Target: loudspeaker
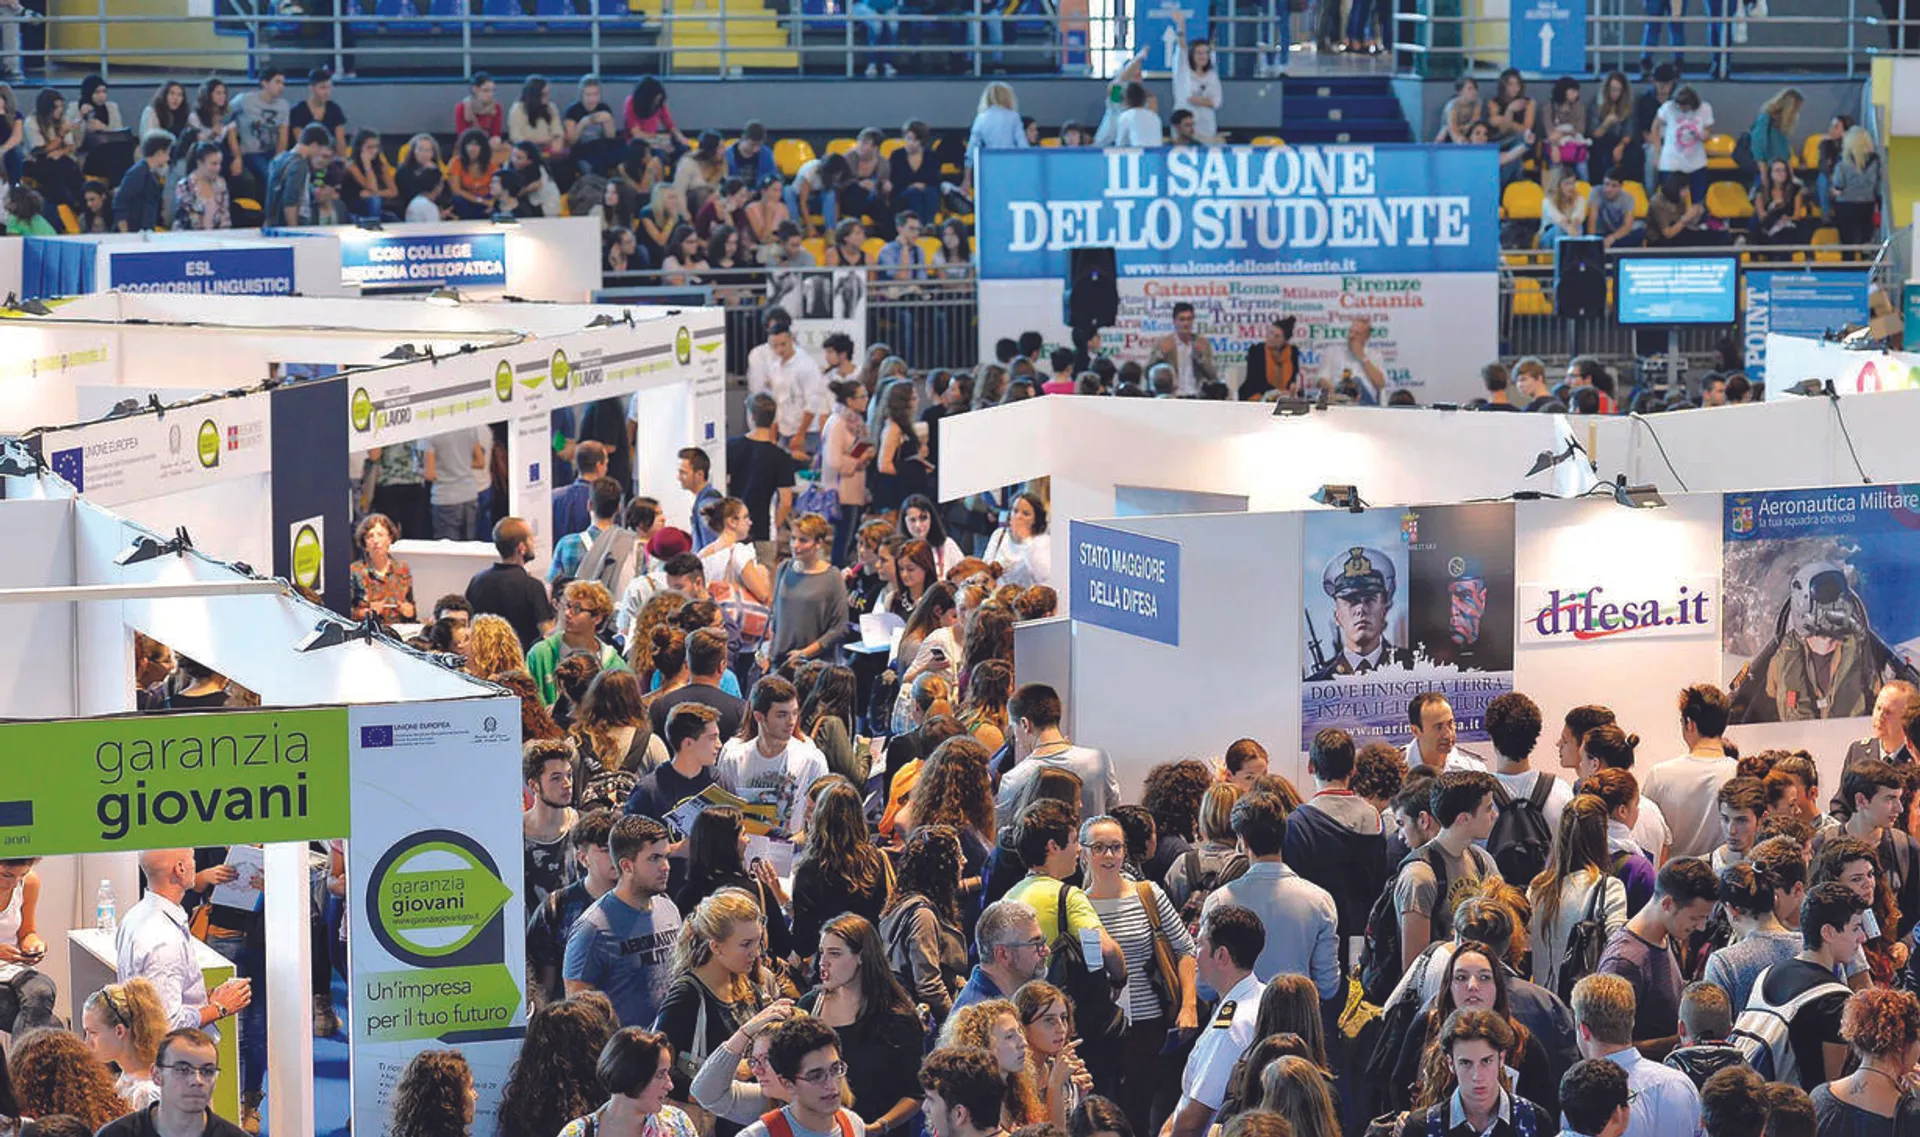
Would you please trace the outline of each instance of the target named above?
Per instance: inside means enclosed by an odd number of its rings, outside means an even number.
[[[1598,237],[1562,238],[1555,247],[1555,315],[1565,318],[1596,318],[1605,315],[1606,293],[1606,259],[1603,239]]]
[[[1071,249],[1065,301],[1065,321],[1070,328],[1091,330],[1114,326],[1118,317],[1118,300],[1115,250],[1110,247],[1081,247]]]

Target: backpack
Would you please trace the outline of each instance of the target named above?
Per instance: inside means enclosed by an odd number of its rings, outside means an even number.
[[[1369,911],[1364,935],[1360,966],[1364,997],[1376,1005],[1384,1005],[1402,977],[1400,926],[1394,891],[1399,873],[1416,858],[1425,861],[1435,876],[1438,896],[1443,899],[1435,908],[1444,910],[1448,886],[1444,858],[1429,853],[1427,845],[1404,858]],[[1438,941],[1450,938],[1451,912],[1436,911],[1432,917],[1431,940]]]
[[[1721,1043],[1702,1043],[1691,1046],[1677,1048],[1664,1059],[1663,1064],[1684,1074],[1691,1080],[1698,1091],[1713,1074],[1729,1067],[1746,1064],[1745,1056],[1737,1047]]]
[[[1770,1004],[1763,995],[1765,983],[1772,970],[1770,965],[1755,978],[1746,1008],[1738,1017],[1727,1041],[1742,1052],[1746,1060],[1765,1081],[1778,1081],[1796,1085],[1801,1084],[1797,1066],[1797,1058],[1790,1043],[1790,1027],[1797,1013],[1810,1002],[1832,994],[1851,995],[1850,988],[1837,981],[1818,984],[1780,1005]]]
[[[764,1114],[758,1119],[772,1137],[795,1137],[795,1130],[786,1117],[784,1107]],[[854,1132],[848,1117],[848,1111],[843,1108],[835,1112],[838,1137],[854,1137]]]
[[[1190,886],[1189,893],[1180,910],[1181,921],[1186,924],[1190,935],[1197,933],[1206,900],[1220,886],[1238,878],[1246,872],[1249,864],[1245,856],[1237,852],[1207,868],[1200,848],[1194,846],[1186,852],[1183,858],[1186,878]]]
[[[1601,875],[1590,890],[1584,916],[1572,926],[1561,954],[1555,992],[1563,1002],[1570,1003],[1572,988],[1578,980],[1596,972],[1608,938],[1604,917],[1599,910],[1599,903],[1615,880],[1611,876]]]
[[[1069,931],[1067,900],[1069,887],[1062,881],[1058,890],[1056,925],[1059,934],[1051,949],[1047,975],[1048,981],[1066,993],[1075,1012],[1075,1021],[1082,1038],[1089,1041],[1116,1032],[1121,1024],[1120,1010],[1111,981],[1099,957],[1088,960],[1078,936]]]
[[[1553,834],[1543,813],[1555,780],[1548,772],[1537,772],[1533,789],[1525,799],[1515,799],[1497,782],[1495,799],[1499,808],[1499,814],[1486,844],[1502,877],[1515,887],[1524,889],[1544,870],[1553,847]]]
[[[600,583],[616,601],[623,596],[630,581],[635,562],[634,552],[638,539],[634,530],[615,525],[601,532],[587,548],[576,570],[575,579]]]

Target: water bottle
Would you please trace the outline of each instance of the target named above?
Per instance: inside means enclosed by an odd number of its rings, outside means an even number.
[[[116,899],[110,880],[103,879],[96,895],[95,929],[113,936],[117,931]]]

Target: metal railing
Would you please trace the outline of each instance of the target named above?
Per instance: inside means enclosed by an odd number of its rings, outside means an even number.
[[[824,268],[650,270],[606,273],[595,302],[622,302],[724,305],[728,373],[745,373],[747,352],[764,340],[767,310],[778,296],[796,298],[783,301],[802,336],[843,330],[866,348],[883,343],[915,370],[973,366],[978,360],[978,309],[976,284],[969,266],[922,267],[923,280],[899,281],[887,277],[888,268],[869,268],[863,283],[863,296],[849,316],[842,308],[834,315],[810,316],[797,297],[821,295],[833,303],[831,289],[815,291],[802,284],[774,288],[771,277],[778,274],[797,274],[803,280],[851,270]]]

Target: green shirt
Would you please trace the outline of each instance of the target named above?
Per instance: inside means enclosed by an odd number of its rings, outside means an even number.
[[[1038,874],[1030,874],[1006,893],[1008,899],[1018,900],[1032,908],[1037,916],[1042,937],[1051,945],[1059,940],[1062,934],[1057,921],[1060,888],[1067,887],[1058,879]],[[1088,929],[1099,932],[1104,930],[1097,912],[1084,892],[1078,888],[1068,888],[1066,910],[1068,926],[1067,933],[1076,936]]]

